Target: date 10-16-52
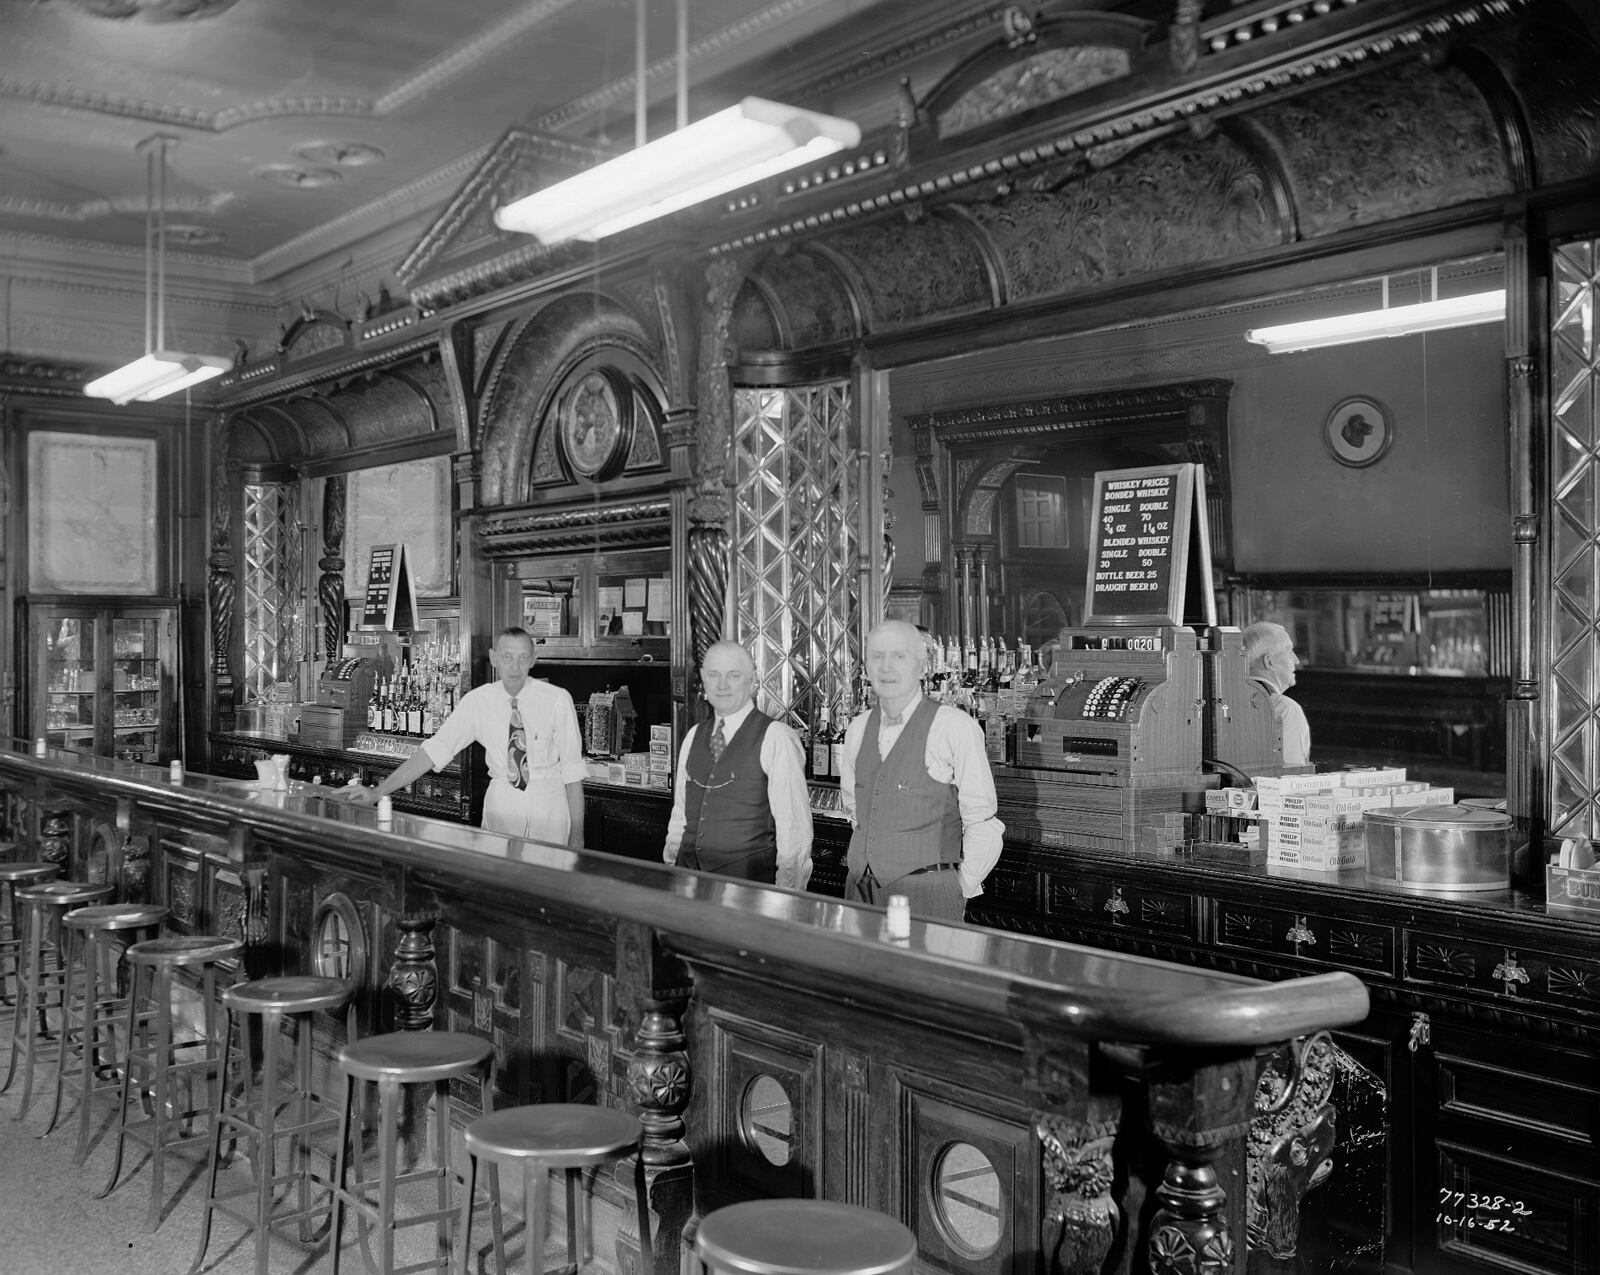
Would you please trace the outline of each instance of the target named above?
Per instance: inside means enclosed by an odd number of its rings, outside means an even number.
[[[1436,1224],[1489,1231],[1511,1232],[1516,1229],[1515,1219],[1531,1216],[1532,1211],[1521,1201],[1497,1195],[1492,1196],[1440,1188],[1440,1210],[1436,1215]]]

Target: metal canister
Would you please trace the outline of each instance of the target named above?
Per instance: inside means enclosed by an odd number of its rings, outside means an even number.
[[[1424,893],[1455,894],[1504,890],[1510,888],[1512,818],[1504,812],[1457,804],[1368,812],[1364,819],[1367,854],[1366,879]]]

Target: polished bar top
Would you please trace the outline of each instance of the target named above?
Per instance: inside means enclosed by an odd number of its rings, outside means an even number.
[[[892,996],[927,998],[1088,1038],[1147,1045],[1248,1047],[1362,1021],[1368,1013],[1367,991],[1352,974],[1334,973],[1276,983],[962,925],[913,920],[909,940],[889,939],[882,909],[605,854],[565,849],[399,812],[381,829],[374,808],[343,803],[319,786],[292,781],[288,791],[264,790],[254,781],[191,774],[174,783],[161,767],[57,751],[38,759],[24,741],[0,749],[0,776],[91,800],[120,799],[177,825],[212,831],[243,830],[251,842],[392,863],[429,888],[526,897],[530,906],[564,905],[651,925],[670,949],[685,958],[737,963],[743,969],[803,967]]]

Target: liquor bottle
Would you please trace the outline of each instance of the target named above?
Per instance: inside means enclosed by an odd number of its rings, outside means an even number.
[[[796,719],[796,730],[801,747],[804,767],[808,778],[814,773],[813,767],[814,759],[812,749],[812,733],[808,724],[806,717],[797,712]]]
[[[375,680],[368,702],[366,710],[366,725],[368,730],[379,730],[379,716],[380,712],[378,686]]]
[[[811,746],[811,768],[813,776],[819,778],[830,778],[830,733],[828,708],[825,703],[820,710]]]
[[[832,776],[836,779],[842,778],[842,763],[844,752],[844,743],[847,720],[847,714],[841,710],[830,740],[830,767]]]
[[[382,710],[382,730],[391,733],[396,732],[398,728],[394,694],[394,678],[386,679]]]

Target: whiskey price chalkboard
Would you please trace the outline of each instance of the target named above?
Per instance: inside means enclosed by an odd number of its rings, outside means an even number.
[[[1210,545],[1204,513],[1204,477],[1199,464],[1180,464],[1096,473],[1084,625],[1183,624],[1186,599],[1191,583],[1201,596],[1198,608],[1207,624],[1215,622],[1210,592]]]
[[[416,627],[414,592],[404,545],[400,544],[373,545],[370,553],[367,588],[360,615],[360,628],[408,632]]]

